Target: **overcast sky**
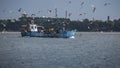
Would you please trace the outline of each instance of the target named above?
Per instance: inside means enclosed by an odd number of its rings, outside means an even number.
[[[119,19],[120,17],[120,0],[0,0],[0,19],[16,18],[20,17],[20,16],[23,10],[24,11],[26,12],[28,16],[31,16],[31,14],[35,14],[35,16],[41,17],[45,16],[46,17],[55,17],[55,8],[57,8],[57,11],[58,17],[63,18],[65,18],[65,12],[67,9],[67,13],[71,16],[67,16],[72,20],[81,20],[87,18],[91,20],[94,16],[94,19],[101,20],[106,20],[108,15],[109,17],[110,15],[110,19]],[[21,11],[18,11],[19,10]]]

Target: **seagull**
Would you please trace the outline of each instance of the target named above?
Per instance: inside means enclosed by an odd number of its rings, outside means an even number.
[[[82,14],[79,14],[80,17]]]
[[[93,14],[96,10],[96,7],[93,8]]]
[[[52,11],[53,10],[48,10],[48,13],[51,13]]]
[[[19,7],[18,12],[21,12],[22,10],[22,8],[20,8]]]
[[[31,14],[31,18],[33,16],[35,16],[35,14]]]
[[[93,8],[92,12],[94,13],[96,11],[96,7],[93,5],[90,6]]]
[[[39,14],[41,11],[38,11]]]
[[[69,1],[69,4],[71,4],[71,1]]]
[[[110,3],[105,3],[104,6],[111,5]]]
[[[83,3],[82,1],[81,6],[83,6],[84,2]]]
[[[86,15],[86,13],[80,13],[79,16]]]

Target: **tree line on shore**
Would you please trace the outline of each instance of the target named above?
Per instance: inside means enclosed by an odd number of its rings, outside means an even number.
[[[101,20],[93,20],[85,19],[82,21],[77,20],[79,21],[71,21],[70,19],[62,18],[50,18],[34,17],[35,18],[31,17],[20,17],[18,20],[14,19],[5,19],[7,20],[0,19],[0,31],[4,31],[2,30],[9,31],[20,31],[22,27],[22,25],[26,25],[28,21],[33,20],[34,20],[35,24],[37,24],[37,25],[45,27],[47,29],[52,28],[56,28],[54,29],[59,28],[63,28],[63,27],[67,30],[71,30],[76,29],[78,31],[95,32],[101,32],[99,31],[108,32],[120,32],[120,19],[116,19],[112,21],[110,20],[103,21]]]

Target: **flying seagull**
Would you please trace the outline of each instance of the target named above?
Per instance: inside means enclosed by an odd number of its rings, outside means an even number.
[[[31,14],[31,17],[35,16],[35,14]]]
[[[51,13],[52,11],[53,10],[48,10],[48,13]]]
[[[82,14],[79,14],[80,17]]]
[[[111,5],[110,3],[105,3],[104,6]]]
[[[92,9],[93,9],[92,12],[94,13],[96,11],[96,7],[93,5],[91,5]]]
[[[71,1],[67,2],[70,4],[71,4]]]
[[[21,12],[22,10],[22,8],[20,8],[19,7],[18,12]]]
[[[81,6],[83,6],[84,2],[83,3],[82,1]]]
[[[93,8],[93,14],[96,10],[96,7]]]

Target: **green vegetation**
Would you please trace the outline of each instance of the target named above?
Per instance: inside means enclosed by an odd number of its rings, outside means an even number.
[[[88,31],[86,32],[95,31],[93,32],[99,31],[112,32],[110,31],[120,32],[120,19],[112,20],[114,21],[108,20],[109,21],[96,20],[92,21],[87,19],[85,19],[82,21],[71,21],[70,19],[60,18],[46,18],[38,17],[34,17],[34,19],[35,23],[41,26],[43,26],[47,29],[50,28],[54,28],[56,29],[65,27],[67,30],[77,29],[75,30],[80,31]],[[1,30],[6,29],[6,31],[20,31],[22,27],[20,26],[24,25],[28,24],[26,23],[33,19],[32,17],[21,17],[17,20],[13,19],[12,20],[10,19],[4,20],[0,20],[0,31],[3,31]]]

